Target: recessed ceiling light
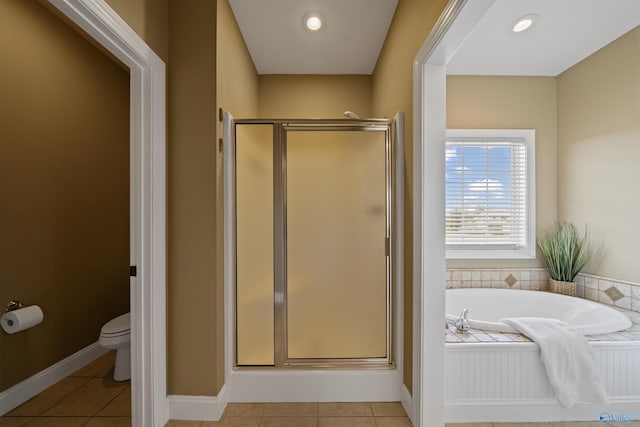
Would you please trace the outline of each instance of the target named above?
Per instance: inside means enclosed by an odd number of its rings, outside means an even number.
[[[535,24],[539,17],[539,15],[535,14],[530,14],[521,17],[515,21],[512,27],[512,31],[515,33],[519,33],[527,30],[531,28]]]
[[[323,25],[323,22],[321,18],[318,14],[310,14],[305,17],[305,26],[308,30],[313,31],[317,31],[321,29]]]

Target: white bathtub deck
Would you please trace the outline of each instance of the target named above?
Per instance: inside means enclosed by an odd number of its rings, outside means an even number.
[[[494,332],[475,329],[471,329],[468,333],[456,333],[451,330],[445,330],[445,343],[477,343],[500,342],[526,342],[531,341],[527,337],[519,334]],[[623,331],[609,334],[592,335],[586,336],[588,341],[640,341],[640,313],[616,307],[610,307],[624,314],[631,319],[633,326]]]
[[[504,421],[508,422],[573,421],[599,421],[600,417],[624,417],[631,414],[635,420],[640,419],[640,313],[619,309],[632,319],[633,326],[626,330],[610,334],[586,336],[592,344],[603,382],[610,398],[610,403],[605,405],[579,404],[570,409],[564,409],[558,405],[539,357],[539,348],[523,335],[476,330],[472,330],[467,334],[458,334],[445,329],[445,420],[450,423]]]

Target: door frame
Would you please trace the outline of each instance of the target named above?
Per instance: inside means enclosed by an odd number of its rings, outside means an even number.
[[[168,420],[166,381],[166,158],[166,85],[165,64],[153,51],[104,0],[48,0],[49,3],[130,69],[130,265],[137,267],[136,275],[130,279],[132,425],[162,427]]]
[[[495,0],[449,0],[438,20],[414,60],[413,67],[413,112],[414,116],[413,143],[413,236],[413,338],[412,409],[409,414],[414,426],[442,427],[444,423],[444,353],[443,324],[445,316],[445,271],[446,267],[445,246],[445,146],[446,124],[446,66],[475,26],[493,4]]]

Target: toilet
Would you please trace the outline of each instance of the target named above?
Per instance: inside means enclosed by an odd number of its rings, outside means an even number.
[[[116,357],[113,377],[115,381],[125,381],[130,379],[131,371],[130,348],[130,313],[126,313],[111,320],[102,327],[98,343],[104,348],[116,350]]]

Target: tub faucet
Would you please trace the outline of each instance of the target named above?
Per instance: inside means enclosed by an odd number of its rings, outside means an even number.
[[[468,322],[467,317],[469,310],[466,308],[464,308],[459,318],[456,320],[454,325],[457,332],[460,333],[468,333],[470,326]]]

